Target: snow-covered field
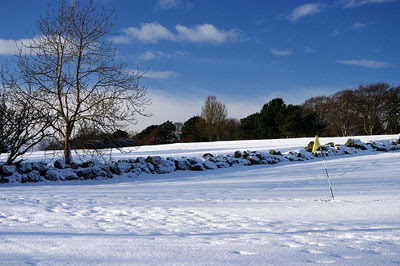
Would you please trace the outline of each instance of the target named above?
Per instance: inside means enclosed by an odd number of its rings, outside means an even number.
[[[319,159],[301,162],[284,162],[274,165],[262,165],[221,169],[202,172],[182,171],[161,175],[142,175],[135,179],[122,179],[38,183],[34,184],[0,184],[0,265],[236,265],[308,265],[321,264],[344,265],[400,265],[400,151],[382,152],[366,152],[361,154],[327,158],[326,163],[329,170],[336,199],[331,200],[323,165]],[[226,154],[238,150],[248,150],[267,151],[274,148],[283,152],[293,149],[304,148],[312,138],[296,139],[164,145],[143,147],[131,154],[114,154],[116,158],[153,155],[170,156],[200,156],[206,152]],[[321,138],[321,143],[332,141],[343,145],[347,138]],[[364,140],[398,139],[398,136],[359,137]],[[41,154],[34,153],[31,160],[38,160]]]

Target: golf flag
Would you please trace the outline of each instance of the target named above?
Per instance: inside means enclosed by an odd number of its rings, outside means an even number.
[[[325,170],[327,177],[330,190],[332,198],[332,199],[336,199],[334,197],[332,186],[330,180],[329,173],[328,175],[328,170],[325,163],[324,157],[324,153],[322,151],[318,136],[317,134],[315,137],[315,139],[313,147],[312,152],[315,156],[317,154],[317,150],[320,149],[321,151],[322,160],[324,165]]]
[[[313,146],[312,152],[314,155],[318,152],[316,151],[321,147],[318,136],[317,134],[315,137],[314,145]]]

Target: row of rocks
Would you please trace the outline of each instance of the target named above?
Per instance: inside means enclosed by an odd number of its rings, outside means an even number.
[[[275,164],[281,161],[301,161],[313,159],[319,156],[311,153],[314,142],[310,142],[304,149],[282,153],[279,151],[271,150],[268,152],[246,151],[237,151],[229,155],[215,155],[208,153],[204,154],[201,158],[177,158],[169,157],[165,158],[158,156],[140,157],[133,159],[120,160],[110,163],[103,163],[92,161],[83,162],[70,165],[66,165],[62,159],[56,160],[52,166],[41,162],[24,163],[20,162],[14,165],[4,165],[0,166],[0,183],[26,182],[78,180],[101,179],[107,179],[119,176],[136,177],[142,174],[163,174],[181,170],[202,171],[239,166],[244,166],[266,164]],[[364,143],[356,139],[349,139],[344,145],[329,143],[321,146],[322,152],[325,156],[338,156],[357,153],[361,150],[379,151],[400,150],[400,140],[388,142],[378,142]]]

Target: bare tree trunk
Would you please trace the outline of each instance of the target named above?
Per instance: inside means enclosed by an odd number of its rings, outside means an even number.
[[[66,126],[64,140],[64,157],[65,163],[69,165],[72,161],[71,144],[71,143],[72,123],[66,123]]]
[[[347,128],[344,124],[341,129],[342,133],[342,136],[348,136]]]

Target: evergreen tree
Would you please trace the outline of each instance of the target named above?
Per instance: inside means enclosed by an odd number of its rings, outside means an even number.
[[[235,135],[235,139],[241,140],[250,139],[259,139],[261,138],[258,130],[258,123],[260,114],[259,113],[255,113],[245,118],[241,119],[239,124],[236,128]]]
[[[148,127],[134,137],[135,141],[140,145],[150,145],[167,144],[174,143],[178,142],[178,137],[176,134],[176,129],[174,125],[171,121],[167,121],[160,125],[152,125]]]
[[[202,118],[198,116],[194,116],[189,119],[183,124],[182,131],[180,138],[181,142],[199,142],[208,141],[208,139],[205,132],[205,122]]]
[[[235,138],[238,139],[259,139],[276,138],[289,137],[312,136],[321,132],[324,128],[324,124],[318,121],[316,113],[310,113],[306,115],[303,115],[303,110],[300,106],[288,104],[287,106],[281,98],[277,98],[272,100],[263,106],[260,113],[256,113],[240,120],[240,124],[236,127]]]
[[[263,106],[260,113],[258,124],[258,133],[261,138],[278,138],[282,136],[280,128],[281,121],[284,117],[283,112],[286,107],[284,101],[280,98],[275,98],[268,103]]]

